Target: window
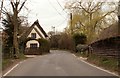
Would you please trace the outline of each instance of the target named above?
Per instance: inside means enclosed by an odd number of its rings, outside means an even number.
[[[30,48],[37,48],[37,43],[32,43],[34,44],[30,44]]]
[[[31,38],[36,38],[36,33],[31,33]]]

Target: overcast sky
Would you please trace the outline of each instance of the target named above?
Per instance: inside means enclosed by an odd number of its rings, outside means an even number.
[[[26,1],[25,6],[22,10],[19,15],[21,16],[25,16],[28,17],[28,21],[30,24],[30,25],[34,23],[34,20],[35,22],[38,18],[40,24],[46,32],[52,31],[53,30],[52,27],[53,26],[55,27],[56,31],[63,31],[64,29],[67,25],[68,19],[69,17],[67,13],[62,9],[64,9],[65,1],[67,0],[27,0],[27,3]],[[8,11],[11,10],[12,12],[11,6],[9,0],[4,0],[4,7],[6,7]],[[23,1],[25,0],[20,0]],[[0,1],[1,3],[1,0]]]
[[[39,22],[46,32],[50,31],[53,29],[50,27],[54,26],[57,31],[63,31],[64,29],[67,25],[67,24],[69,17],[69,12],[68,14],[62,9],[64,9],[65,1],[68,1],[66,0],[27,0],[26,6],[27,6],[30,11],[29,15],[28,16],[29,22],[31,23],[35,21],[37,18],[39,21]],[[106,1],[110,2],[113,1],[111,2],[115,1],[119,1],[117,0],[97,0],[100,1],[104,1],[102,2]],[[85,1],[89,1],[87,0],[82,0]]]
[[[67,24],[69,17],[69,13],[66,13],[64,9],[63,11],[65,3],[65,1],[68,1],[66,0],[27,0],[27,2],[25,4],[26,8],[28,8],[28,10],[25,9],[25,8],[21,11],[20,15],[23,15],[28,17],[28,21],[30,24],[31,25],[34,21],[38,19],[40,24],[46,32],[52,31],[52,26],[54,26],[57,31],[63,31],[64,29],[67,25]],[[8,0],[5,0],[4,7],[7,7],[9,8],[7,9],[10,9],[10,7],[7,6],[9,6],[10,5]],[[117,0],[108,0],[108,2],[113,1],[111,2],[115,1],[119,1]],[[89,1],[87,0],[82,0],[85,1]],[[101,0],[103,1],[105,0]]]
[[[68,14],[63,10],[64,8],[65,0],[27,0],[26,7],[27,7],[29,12],[28,16],[28,20],[31,24],[36,20],[38,19],[40,24],[46,32],[48,32],[52,30],[52,26],[54,26],[57,31],[63,31],[63,29],[67,26]],[[24,10],[23,11],[24,13]]]

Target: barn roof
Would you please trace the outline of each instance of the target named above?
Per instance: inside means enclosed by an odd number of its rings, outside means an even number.
[[[99,38],[99,40],[108,38],[113,37],[115,37],[119,35],[118,32],[118,24],[116,23],[112,25],[107,28],[104,29],[100,34],[98,40]]]
[[[103,30],[102,30],[97,39],[96,39],[92,42],[90,43],[92,43],[102,40],[115,37],[119,37],[120,35],[119,33],[118,35],[118,23],[114,23],[116,24],[113,24]]]

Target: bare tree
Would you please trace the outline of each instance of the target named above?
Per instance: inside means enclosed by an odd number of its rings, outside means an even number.
[[[87,2],[85,2],[81,0],[76,0],[74,1],[75,0],[68,2],[65,7],[71,12],[72,12],[72,25],[71,24],[71,19],[69,22],[70,25],[69,26],[73,26],[68,28],[72,28],[73,32],[79,32],[84,33],[86,34],[88,39],[88,43],[92,41],[97,35],[98,32],[96,32],[101,30],[99,29],[105,28],[106,24],[105,26],[105,23],[109,25],[109,23],[110,23],[112,22],[106,23],[109,21],[107,17],[109,17],[115,13],[117,9],[116,10],[116,6],[114,2],[109,3],[105,2],[95,2],[92,0],[91,0]],[[103,10],[105,6],[107,6],[111,9],[105,10]]]
[[[16,58],[19,58],[19,50],[18,37],[18,13],[20,12],[24,5],[27,0],[23,0],[25,1],[21,4],[20,5],[20,0],[15,0],[17,1],[11,0],[11,2],[10,0],[13,12],[13,20],[12,20],[14,27],[14,31],[13,42],[14,50]],[[20,6],[20,7],[17,6],[21,5]]]

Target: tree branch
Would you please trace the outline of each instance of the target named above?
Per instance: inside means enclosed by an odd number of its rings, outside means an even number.
[[[93,27],[94,29],[94,31],[97,25],[98,21],[96,21]]]
[[[89,2],[88,5],[88,9],[87,9],[89,12],[92,4],[92,2]]]
[[[88,11],[81,5],[81,2],[78,2],[80,4],[80,7],[78,8],[83,9],[85,12],[89,13],[89,11]],[[81,8],[80,8],[81,7]]]
[[[18,11],[19,13],[27,0],[25,0],[22,4]]]
[[[96,24],[101,20],[108,15],[109,15],[114,12],[116,11],[114,10],[112,11],[111,11],[107,13],[102,16],[101,17],[100,19],[95,22],[94,29],[95,29],[97,25]]]
[[[104,2],[99,2],[99,3],[97,3],[97,5],[95,7],[93,7],[93,9],[91,9],[91,11],[95,10],[94,12],[101,8],[99,8]],[[96,8],[97,8],[97,9]],[[96,9],[96,10],[95,9]]]
[[[11,0],[11,3],[13,10],[15,9],[14,4]]]
[[[9,18],[12,23],[13,21],[9,13],[8,12],[3,10],[5,15],[7,15]]]
[[[110,14],[115,12],[115,10],[114,10],[112,11],[111,11],[103,15],[98,21],[102,20],[102,19],[108,15],[110,15]]]
[[[84,28],[85,26],[85,25],[81,23],[83,22],[79,21],[80,25],[82,25]]]

